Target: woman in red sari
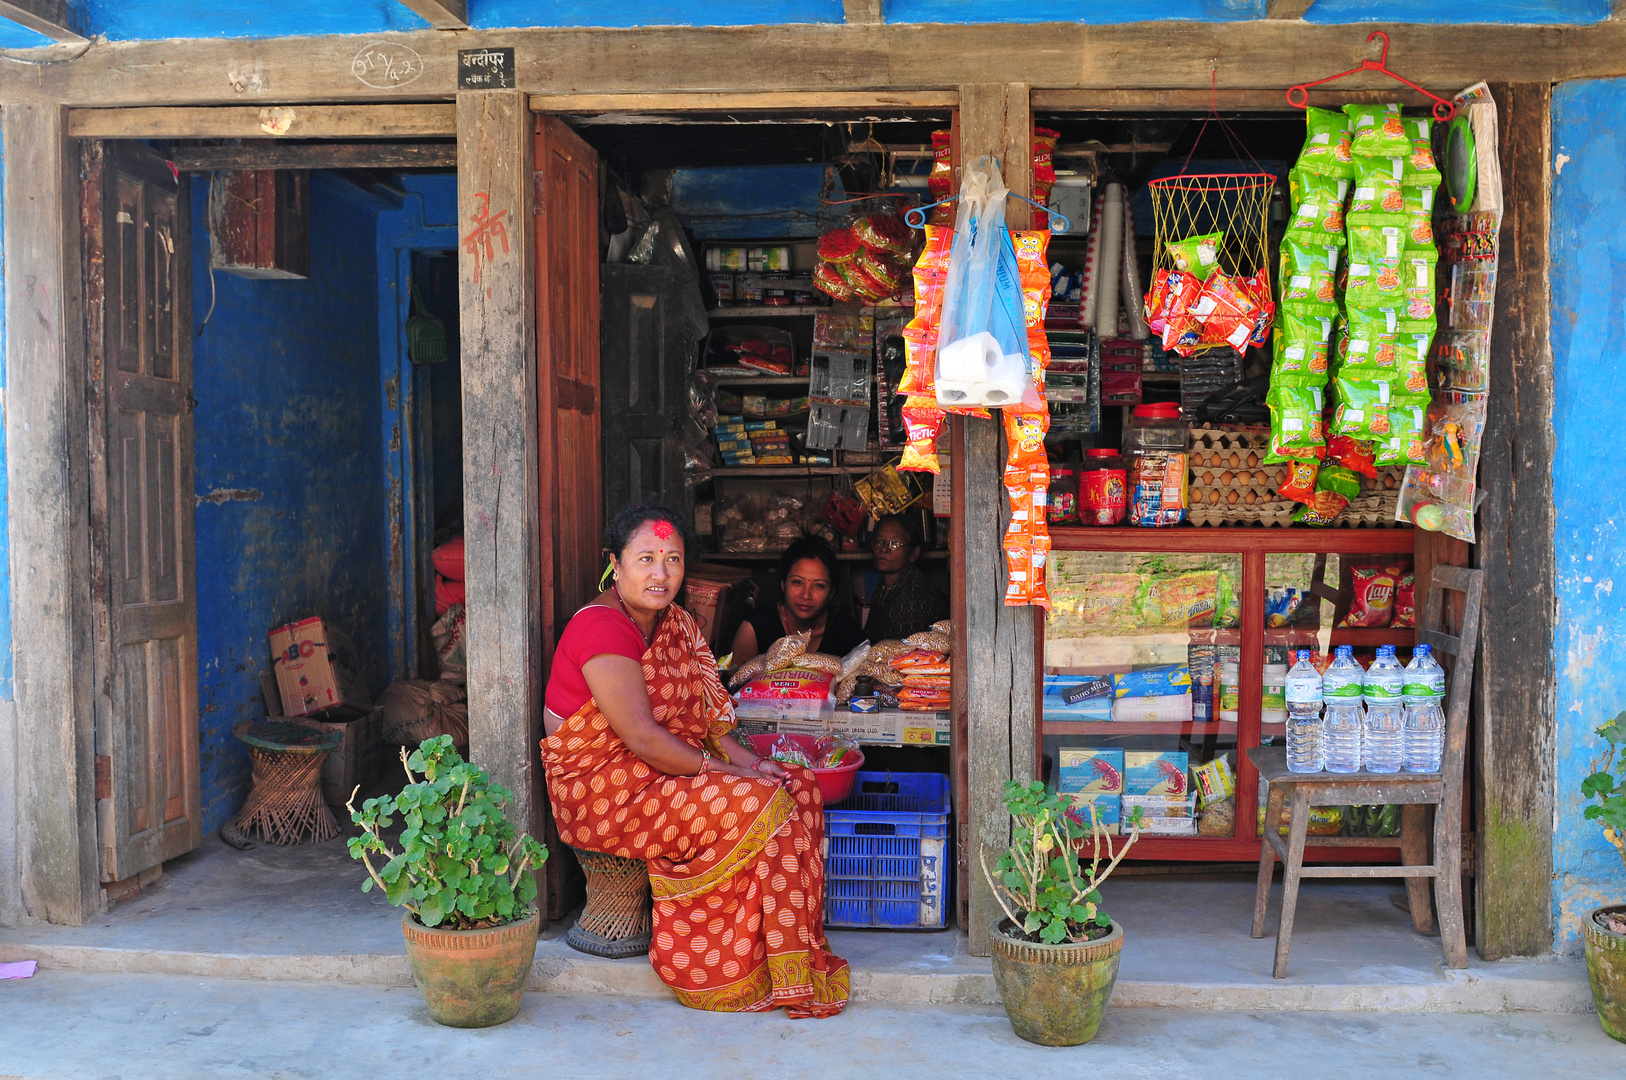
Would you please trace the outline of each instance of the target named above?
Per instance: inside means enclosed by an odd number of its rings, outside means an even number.
[[[663,507],[637,504],[618,515],[607,535],[614,582],[570,620],[557,648],[547,689],[542,755],[549,794],[561,839],[577,848],[647,861],[655,904],[651,964],[685,1006],[716,1011],[761,1011],[783,1006],[792,1017],[831,1016],[844,1008],[850,991],[847,963],[829,953],[823,930],[823,819],[820,793],[812,772],[760,758],[733,738],[734,710],[694,617],[673,602],[682,587],[686,546],[681,521]]]

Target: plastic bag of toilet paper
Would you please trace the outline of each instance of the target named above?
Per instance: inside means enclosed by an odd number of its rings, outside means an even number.
[[[1020,272],[1011,235],[1005,221],[1006,188],[995,160],[986,156],[967,169],[963,179],[942,302],[934,384],[940,406],[1008,406],[1026,402],[1035,408],[1043,405],[1032,379]]]

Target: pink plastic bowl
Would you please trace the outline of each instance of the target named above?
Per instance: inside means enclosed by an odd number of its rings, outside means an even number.
[[[856,772],[864,765],[864,756],[860,749],[854,748],[840,766],[830,769],[813,769],[825,805],[830,806],[842,802],[849,796],[855,780]],[[774,741],[781,736],[769,734],[750,735],[750,744],[755,753],[765,756],[771,752]],[[810,760],[816,759],[815,737],[803,735],[785,735],[788,739],[807,752]]]

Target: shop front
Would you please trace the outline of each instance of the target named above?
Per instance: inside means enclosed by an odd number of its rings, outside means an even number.
[[[1122,820],[1126,794],[1164,800],[1130,859],[1148,870],[1252,868],[1260,858],[1261,790],[1246,751],[1286,737],[1273,693],[1294,650],[1410,648],[1413,631],[1372,595],[1379,577],[1421,605],[1429,568],[1443,562],[1486,567],[1497,597],[1552,588],[1528,532],[1552,507],[1537,486],[1514,485],[1508,425],[1549,392],[1525,358],[1546,345],[1527,332],[1546,249],[1514,226],[1545,229],[1544,148],[1522,136],[1549,105],[1525,86],[1498,85],[1504,246],[1518,244],[1521,272],[1497,279],[1485,349],[1484,437],[1475,543],[1414,525],[1403,500],[1411,459],[1354,468],[1345,509],[1323,527],[1291,522],[1299,503],[1282,495],[1292,461],[1270,461],[1278,336],[1293,308],[1280,297],[1306,116],[1283,100],[1285,88],[1343,67],[1353,46],[1318,29],[1278,53],[1227,36],[1235,65],[1177,50],[1152,80],[1137,61],[1106,58],[1086,79],[1059,76],[1097,48],[1081,37],[1041,49],[1011,28],[935,71],[914,52],[924,37],[862,30],[920,71],[897,83],[830,42],[782,30],[757,35],[757,55],[791,73],[813,53],[840,61],[826,77],[702,75],[716,42],[697,31],[671,34],[663,65],[628,82],[589,65],[507,89],[459,89],[448,45],[423,46],[445,68],[415,85],[422,102],[325,107],[339,81],[303,75],[279,101],[332,141],[432,141],[441,171],[455,166],[455,230],[426,219],[420,245],[458,250],[462,489],[467,554],[469,754],[516,791],[516,815],[549,830],[537,752],[541,695],[556,634],[596,587],[603,520],[627,500],[652,493],[693,515],[706,554],[687,604],[716,614],[714,652],[735,653],[748,603],[773,609],[787,588],[777,564],[790,541],[814,534],[831,550],[830,607],[860,626],[897,572],[882,560],[903,549],[912,578],[947,606],[948,648],[915,649],[918,673],[884,663],[808,707],[770,702],[744,714],[758,734],[845,733],[880,776],[942,777],[936,880],[917,849],[913,893],[883,915],[874,903],[832,926],[955,926],[979,955],[998,910],[977,861],[1010,841],[1003,784],[1033,778]],[[1029,352],[1051,357],[1036,410],[1044,437],[1014,493],[1009,416],[925,415],[940,399],[919,381],[921,257],[948,234],[913,228],[904,213],[954,193],[964,170],[991,155],[1007,188],[1068,216],[1070,228],[1014,199],[1005,217],[1020,238],[1043,235]],[[1467,830],[1475,935],[1487,958],[1550,950],[1549,874],[1484,822],[1536,821],[1549,803],[1531,802],[1529,718],[1553,681],[1524,656],[1544,627],[1487,622],[1479,665]],[[1254,346],[1206,346],[1187,358],[1135,326],[1172,242],[1225,230],[1170,233],[1150,203],[1151,183],[1179,175],[1270,175],[1255,242],[1229,276],[1263,275],[1277,319]],[[63,82],[53,102],[6,108],[6,140],[43,158],[8,157],[8,206],[35,197],[77,206],[80,139],[216,140],[260,131],[212,88],[142,84],[118,110]],[[71,556],[41,556],[61,536],[95,536],[76,509],[14,526],[13,564],[39,557],[84,604],[67,610],[20,602],[15,623],[37,672],[58,672],[56,689],[19,678],[20,712],[56,711],[69,745],[92,745],[75,716],[119,711],[69,660],[99,601]],[[63,922],[82,919],[116,875],[98,863],[95,754],[81,768],[30,760],[30,790],[78,776],[89,795],[32,808],[78,856],[35,878]],[[1127,481],[1152,453],[1188,499],[1157,526],[1083,517],[1116,470]],[[1394,815],[1374,806],[1326,817],[1320,831],[1366,844],[1307,848],[1312,861],[1385,863],[1402,858]],[[1447,97],[1481,77],[1446,30],[1414,34],[1418,81]],[[9,293],[10,355],[68,339],[69,308]],[[399,608],[422,620],[429,533],[420,514],[383,576],[400,583]],[[19,379],[8,389],[8,421],[68,434],[72,419],[52,412],[62,386]],[[1141,793],[1074,786],[1080,763],[1095,759],[1129,777],[1131,760],[1180,781]],[[1371,81],[1313,91],[1311,106],[1431,104],[1399,84]],[[55,276],[80,287],[79,244],[11,215],[7,249],[32,241],[63,256]],[[577,895],[565,855],[550,863],[550,919],[567,916]],[[402,614],[388,675],[414,675],[415,635]],[[29,432],[12,441],[12,474],[50,466]],[[1086,315],[1085,288],[1117,285],[1116,305]],[[1240,413],[1207,415],[1204,403],[1240,384]],[[522,61],[539,42],[522,32],[503,37]],[[1171,52],[1156,35],[1138,38],[1137,57]],[[1101,246],[1115,233],[1113,273],[1101,272]],[[1028,591],[1012,590],[1014,562],[1026,559]],[[388,171],[406,152],[351,164]],[[1137,694],[1162,674],[1177,694]],[[306,71],[309,56],[288,52],[275,62]],[[1349,438],[1371,448],[1381,435],[1369,425]],[[1025,497],[1030,528],[1008,539]],[[929,227],[952,231],[953,204]]]

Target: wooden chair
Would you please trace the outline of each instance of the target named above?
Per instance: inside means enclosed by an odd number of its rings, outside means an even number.
[[[1443,950],[1451,968],[1465,968],[1467,957],[1461,894],[1461,832],[1467,728],[1483,588],[1483,571],[1451,566],[1435,566],[1416,640],[1431,645],[1441,663],[1451,668],[1442,770],[1439,774],[1295,773],[1288,770],[1285,747],[1249,748],[1248,757],[1269,787],[1252,932],[1254,939],[1264,937],[1266,914],[1276,858],[1284,863],[1284,892],[1273,967],[1274,978],[1284,979],[1300,883],[1303,878],[1405,878],[1414,925],[1421,934],[1433,929],[1426,878],[1433,878]],[[1402,804],[1401,866],[1302,866],[1311,806]],[[1446,633],[1444,593],[1448,590],[1466,594],[1459,636]],[[1350,837],[1316,838],[1317,846],[1392,846],[1393,839]],[[1289,796],[1291,800],[1289,834],[1284,844],[1277,825]],[[1433,859],[1429,860],[1425,817],[1434,806]]]

